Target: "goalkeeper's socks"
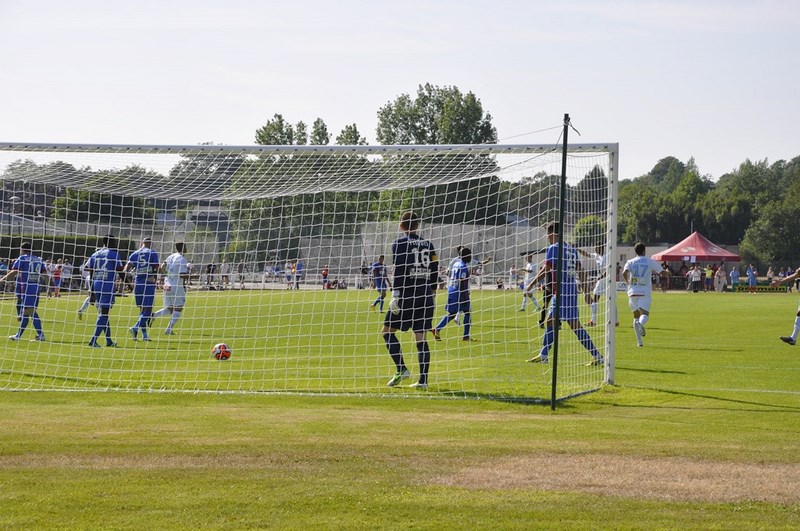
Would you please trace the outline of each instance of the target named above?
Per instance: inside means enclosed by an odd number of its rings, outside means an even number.
[[[428,373],[430,362],[430,350],[427,341],[423,341],[417,342],[418,358],[420,373],[418,382],[421,384],[427,384]]]
[[[793,332],[791,336],[793,340],[797,341],[798,336],[800,333],[800,316],[797,316],[795,320]]]
[[[398,372],[402,371],[405,367],[404,361],[401,350],[401,344],[394,333],[385,333],[383,336],[388,351],[397,368]]]

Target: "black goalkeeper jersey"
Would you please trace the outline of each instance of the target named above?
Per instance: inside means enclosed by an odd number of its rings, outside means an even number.
[[[416,293],[436,290],[438,279],[438,258],[433,245],[430,241],[423,239],[414,232],[397,240],[392,245],[392,252],[394,268],[393,281],[393,289],[401,291],[401,296],[407,296],[412,292]]]

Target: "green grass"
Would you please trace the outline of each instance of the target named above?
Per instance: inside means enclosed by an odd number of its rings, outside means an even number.
[[[588,529],[796,529],[800,527],[800,461],[796,447],[800,432],[800,351],[776,340],[791,331],[797,300],[793,294],[655,294],[645,348],[636,348],[624,298],[620,297],[616,385],[561,403],[554,413],[546,406],[488,400],[397,400],[368,395],[331,397],[300,395],[82,392],[56,393],[0,392],[0,528],[234,529],[259,528]],[[209,313],[209,329],[198,338],[159,339],[159,363],[172,356],[176,363],[205,364],[208,383],[236,365],[205,361],[210,344],[221,335]],[[101,352],[113,358],[96,376],[107,378],[135,363],[152,374],[158,371],[145,355],[151,348],[139,345]],[[658,485],[684,480],[691,483],[686,492],[659,496]],[[285,367],[294,351],[278,324],[275,331]],[[382,384],[388,368],[376,358],[365,380]],[[341,337],[336,347],[305,338],[315,348],[343,348],[361,343]],[[364,334],[375,334],[370,314],[362,314]],[[50,322],[48,350],[57,344],[56,323]],[[455,358],[460,346],[433,348]],[[514,341],[524,342],[525,326],[511,332]],[[634,487],[622,488],[610,480],[627,477]],[[784,498],[765,495],[774,487],[789,492]],[[258,349],[235,347],[237,358]],[[239,386],[247,377],[237,375],[230,385]],[[63,334],[78,347],[81,337]],[[64,317],[76,301],[65,300]],[[756,471],[752,476],[734,474],[735,470]],[[738,495],[720,494],[725,486]],[[160,381],[180,381],[173,374]],[[228,340],[238,346],[244,336]],[[491,333],[483,327],[475,336]],[[80,365],[78,354],[69,361]]]

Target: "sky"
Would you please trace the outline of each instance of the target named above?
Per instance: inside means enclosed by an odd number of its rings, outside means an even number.
[[[353,122],[370,143],[376,143],[377,110],[425,83],[473,92],[493,119],[500,143],[555,143],[566,112],[571,118],[570,143],[619,142],[621,180],[646,174],[661,158],[672,155],[685,162],[693,157],[701,173],[715,180],[745,161],[792,159],[800,152],[800,0],[652,1],[423,0],[373,1],[115,0],[36,1],[0,0],[0,142],[115,144],[199,144],[253,145],[256,130],[279,112],[290,123],[325,120],[332,138]]]

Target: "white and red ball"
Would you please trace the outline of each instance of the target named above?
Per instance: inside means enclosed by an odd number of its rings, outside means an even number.
[[[232,352],[229,346],[225,343],[217,343],[212,349],[212,354],[215,359],[222,361],[227,360],[231,357]]]

